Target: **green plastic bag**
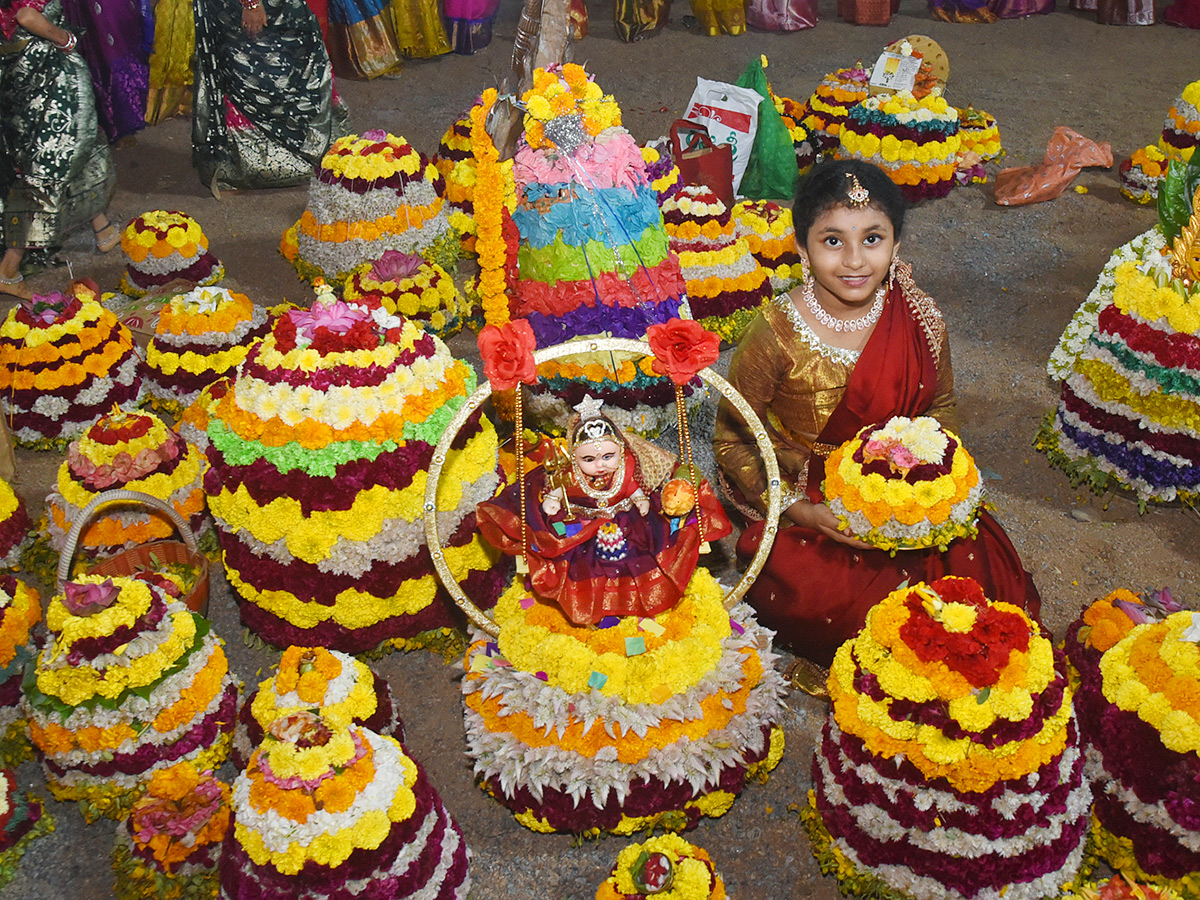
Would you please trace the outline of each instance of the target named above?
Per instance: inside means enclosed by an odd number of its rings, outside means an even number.
[[[790,200],[794,197],[795,187],[799,172],[793,143],[787,128],[771,100],[764,68],[764,58],[760,57],[749,64],[736,83],[739,87],[751,88],[764,98],[759,106],[758,125],[749,162],[739,188],[739,194],[750,199]]]

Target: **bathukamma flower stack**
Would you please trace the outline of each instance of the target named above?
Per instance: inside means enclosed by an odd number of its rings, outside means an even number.
[[[45,810],[41,801],[20,791],[16,770],[0,767],[0,890],[12,880],[27,847],[34,839],[54,831],[54,821],[50,814]]]
[[[1084,850],[1091,797],[1063,658],[1024,612],[1013,604],[990,601],[972,579],[946,578],[900,588],[870,610],[863,631],[838,649],[828,681],[832,704],[813,763],[813,788],[803,817],[823,872],[836,875],[844,893],[937,900],[965,900],[1002,897],[1017,900],[1055,896],[1078,873]]]
[[[197,289],[173,296],[160,311],[155,336],[150,340],[146,355],[147,368],[146,385],[151,402],[176,417],[195,400],[203,388],[220,377],[231,374],[246,356],[252,343],[265,335],[269,328],[267,310],[256,305],[245,295],[219,287]]]
[[[791,209],[769,200],[741,200],[733,207],[732,212],[738,234],[746,239],[750,252],[768,274],[773,294],[786,293],[803,279],[803,266],[797,249]]]
[[[96,496],[111,489],[126,489],[148,494],[168,503],[197,533],[206,528],[206,509],[202,480],[208,464],[203,454],[151,412],[126,411],[116,407],[69,445],[67,457],[59,467],[55,488],[46,498],[47,522],[50,544],[57,552],[63,552],[72,523]],[[176,526],[162,513],[141,505],[115,506],[95,515],[80,536],[78,548],[90,557],[110,556],[134,545],[171,538]]]
[[[308,205],[298,222],[283,234],[281,252],[309,281],[319,276],[340,285],[357,266],[379,259],[387,249],[417,254],[449,266],[458,256],[458,239],[450,227],[445,208],[443,179],[436,167],[403,138],[379,129],[337,139],[322,159],[316,175],[310,183]]]
[[[23,551],[29,541],[32,523],[28,515],[24,501],[7,481],[0,479],[0,569],[10,569],[16,567]]]
[[[1004,154],[998,126],[995,117],[985,111],[970,106],[958,110],[959,120],[960,158],[966,158],[969,154],[973,154],[972,161],[978,168],[970,173],[975,181],[986,181],[986,174],[982,170],[982,163],[996,160]]]
[[[946,546],[957,537],[975,537],[978,513],[983,496],[982,479],[975,463],[956,435],[945,429],[934,418],[896,416],[881,425],[866,426],[858,435],[832,452],[826,460],[823,488],[827,504],[847,532],[881,549],[892,551]]]
[[[190,215],[176,211],[155,210],[136,217],[122,232],[121,245],[128,259],[127,269],[120,282],[120,292],[132,297],[141,297],[176,280],[199,286],[216,285],[224,278],[225,268],[209,250],[209,243],[200,226]]]
[[[900,188],[910,203],[946,196],[954,186],[961,147],[958,110],[948,104],[937,88],[919,99],[909,92],[875,95],[865,99],[849,111],[838,136],[840,145],[836,152],[838,158],[863,160],[882,168]]]
[[[141,399],[143,366],[130,333],[111,312],[101,306],[92,292],[81,289],[81,297],[53,293],[22,301],[11,309],[0,331],[0,408],[18,445],[38,449],[62,447],[87,428],[116,403],[134,405]]]
[[[1200,895],[1195,874],[1200,868],[1200,821],[1195,812],[1200,803],[1200,624],[1196,613],[1182,611],[1167,591],[1138,595],[1121,589],[1092,603],[1068,629],[1064,643],[1079,680],[1077,705],[1087,747],[1086,770],[1095,794],[1091,849],[1098,859],[1132,879],[1193,898]]]
[[[190,761],[154,771],[150,778],[145,793],[133,806],[127,819],[118,825],[111,859],[115,877],[114,891],[118,900],[197,900],[214,897],[217,892],[217,864],[231,818],[229,787],[210,772],[199,771]]]
[[[851,68],[838,70],[825,76],[815,89],[807,104],[807,111],[800,123],[814,143],[817,153],[828,154],[837,150],[841,131],[846,122],[850,110],[868,97],[870,73],[859,64]]]
[[[227,575],[238,595],[243,623],[274,646],[323,646],[354,653],[430,639],[455,622],[449,597],[439,588],[425,541],[423,516],[437,514],[449,566],[471,596],[488,606],[497,594],[503,575],[491,573],[495,557],[476,533],[474,509],[496,490],[497,437],[490,421],[476,417],[463,431],[447,458],[435,511],[424,508],[425,481],[435,445],[451,418],[475,387],[474,370],[413,322],[337,301],[327,294],[308,310],[293,310],[276,320],[272,333],[251,350],[230,390],[209,408],[210,470],[204,482],[222,546]]]
[[[1189,83],[1168,109],[1158,142],[1135,151],[1131,158],[1123,161],[1119,168],[1122,195],[1140,203],[1148,203],[1157,198],[1159,188],[1168,167],[1173,161],[1184,164],[1190,160],[1200,142],[1200,80]]]
[[[468,750],[485,790],[515,813],[517,821],[535,831],[632,833],[658,826],[675,830],[692,827],[704,816],[724,815],[749,779],[765,777],[782,755],[782,680],[775,670],[769,636],[757,624],[746,605],[726,612],[721,588],[705,569],[697,569],[680,603],[654,618],[607,617],[596,626],[574,626],[557,605],[536,601],[517,583],[504,594],[493,612],[501,635],[495,642],[479,637],[468,650],[463,683]]]
[[[239,769],[244,768],[252,752],[262,741],[272,721],[287,714],[308,709],[317,709],[325,720],[349,724],[359,724],[377,733],[404,741],[403,724],[393,704],[387,683],[361,661],[341,652],[318,647],[289,647],[283,654],[274,676],[259,683],[255,691],[246,697],[240,709],[234,737],[232,758]]]
[[[349,896],[465,900],[470,890],[469,851],[461,833],[420,767],[408,756],[398,742],[357,725],[327,721],[308,711],[277,718],[233,787],[234,827],[224,847],[220,864],[220,897],[224,900],[257,900],[264,897],[344,898]]]
[[[668,900],[723,900],[726,896],[724,883],[707,852],[674,834],[664,834],[621,849],[611,874],[597,889],[596,900],[632,900],[649,895]]]
[[[1065,471],[1074,483],[1084,482],[1098,494],[1118,487],[1134,492],[1140,504],[1179,500],[1190,505],[1200,500],[1200,284],[1176,280],[1161,226],[1157,226],[1114,251],[1094,287],[1069,324],[1048,366],[1051,376],[1062,381],[1060,400],[1053,418],[1039,433],[1038,444],[1055,466]]]
[[[669,141],[664,139],[641,146],[641,154],[646,166],[646,177],[652,188],[658,196],[659,206],[683,186],[683,176],[672,155]]]
[[[32,629],[41,619],[41,607],[38,591],[11,575],[0,575],[0,768],[14,768],[30,755],[27,715],[22,702],[22,683],[26,667],[38,648],[33,639]]]
[[[170,594],[167,577],[150,574],[134,577],[82,575],[51,601],[45,619],[52,639],[27,674],[24,686],[33,745],[38,752],[50,790],[59,801],[78,801],[85,819],[123,818],[141,795],[154,771],[188,760],[201,770],[218,768],[228,753],[236,712],[238,684],[230,672],[223,645],[206,619],[192,612]]]
[[[732,213],[710,188],[700,185],[687,185],[663,203],[662,212],[671,248],[678,255],[692,314],[706,329],[715,333],[727,343],[735,343],[763,303],[772,297],[772,286],[768,273],[751,252],[748,239],[742,236]]]
[[[389,314],[402,316],[414,321],[428,332],[442,338],[449,338],[461,329],[465,318],[470,315],[470,306],[456,286],[451,275],[442,266],[426,261],[417,255],[387,250],[380,259],[357,268],[345,283],[344,300],[371,308],[381,305]]]

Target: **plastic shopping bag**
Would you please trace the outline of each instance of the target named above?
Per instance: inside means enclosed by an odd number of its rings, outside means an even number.
[[[757,129],[759,104],[763,98],[753,90],[697,77],[697,84],[683,118],[699,122],[705,126],[714,144],[730,144],[733,152],[733,189],[736,194],[749,162]]]
[[[759,119],[750,159],[740,186],[740,195],[752,199],[792,199],[799,172],[795,150],[790,133],[770,97],[770,91],[764,69],[764,56],[750,63],[738,80],[738,85],[754,90],[760,97]]]
[[[1058,126],[1049,142],[1042,164],[1035,166],[1007,168],[1001,171],[996,178],[994,192],[995,202],[1000,205],[1023,205],[1051,200],[1059,196],[1083,168],[1098,166],[1107,168],[1113,165],[1111,145],[1107,142],[1096,143],[1067,127]]]

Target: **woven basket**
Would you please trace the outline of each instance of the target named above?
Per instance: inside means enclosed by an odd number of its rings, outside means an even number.
[[[140,571],[155,569],[159,566],[178,563],[189,565],[197,571],[197,579],[192,588],[182,599],[189,609],[202,615],[207,615],[209,587],[209,562],[199,551],[196,538],[188,523],[168,504],[156,497],[137,491],[118,489],[104,492],[96,496],[73,520],[60,556],[57,578],[58,591],[62,592],[64,584],[69,580],[74,556],[83,531],[101,506],[114,503],[129,504],[141,503],[150,506],[170,519],[183,538],[183,542],[170,540],[158,541],[136,546],[101,561],[88,570],[89,574],[111,576],[131,576]]]
[[[853,0],[853,7],[850,19],[854,24],[863,25],[885,26],[889,24],[892,14],[892,5],[891,0]]]

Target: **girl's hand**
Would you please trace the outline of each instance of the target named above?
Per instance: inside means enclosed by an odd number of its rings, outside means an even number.
[[[785,516],[797,525],[817,531],[845,545],[860,549],[873,549],[871,545],[840,531],[840,523],[836,515],[824,504],[815,504],[807,500],[798,500],[785,510]]]
[[[257,37],[266,25],[266,18],[265,9],[260,5],[252,9],[243,9],[242,18],[242,26],[245,32],[252,37]]]

